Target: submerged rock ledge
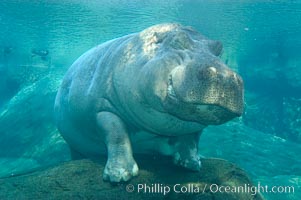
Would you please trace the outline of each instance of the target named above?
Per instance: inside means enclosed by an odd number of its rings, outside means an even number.
[[[106,200],[123,199],[186,199],[215,200],[264,200],[260,194],[254,195],[250,193],[230,193],[210,192],[210,185],[215,184],[222,186],[240,186],[244,187],[245,183],[249,188],[252,184],[245,172],[231,163],[224,160],[211,158],[207,159],[202,159],[202,168],[200,172],[190,172],[173,165],[169,157],[153,157],[140,155],[135,157],[140,167],[140,174],[127,183],[123,183],[114,185],[102,180],[102,174],[104,167],[105,159],[100,161],[82,160],[78,160],[66,162],[51,168],[41,170],[28,174],[18,175],[8,178],[0,179],[0,199],[99,199]],[[145,184],[154,190],[150,192],[137,191],[138,184]],[[176,190],[183,188],[183,192],[177,194],[173,188],[177,184]],[[170,187],[170,192],[164,195],[163,192],[164,188]],[[135,189],[131,193],[126,190]],[[199,193],[196,191],[199,187]],[[203,193],[204,186],[206,188]]]

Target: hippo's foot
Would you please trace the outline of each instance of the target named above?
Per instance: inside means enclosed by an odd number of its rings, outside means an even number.
[[[175,152],[173,156],[173,160],[176,165],[183,167],[190,170],[196,171],[200,171],[201,166],[201,162],[200,158],[198,154],[198,141],[200,134],[201,133],[197,133],[197,134],[186,136],[181,136],[177,138],[177,142],[175,144]]]
[[[118,182],[127,181],[133,177],[138,175],[138,167],[134,159],[133,158],[129,160],[125,159],[122,159],[116,160],[116,158],[112,159],[108,159],[107,163],[105,167],[103,175],[103,179],[106,181],[114,182]]]
[[[100,132],[102,132],[105,139],[108,152],[108,160],[104,170],[103,177],[105,181],[115,182],[128,181],[132,177],[138,175],[138,167],[132,155],[132,150],[129,137],[125,126],[122,120],[116,115],[112,113],[108,112],[100,112],[97,116],[97,123],[99,127]]]
[[[201,162],[200,157],[196,156],[198,155],[190,156],[192,155],[188,156],[182,155],[178,152],[177,151],[174,155],[174,159],[173,160],[176,165],[183,167],[190,170],[196,171],[200,171],[201,166]]]

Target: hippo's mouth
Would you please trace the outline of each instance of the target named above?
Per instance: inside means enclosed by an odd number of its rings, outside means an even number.
[[[170,74],[167,90],[167,94],[166,98],[164,102],[164,106],[167,110],[170,113],[183,120],[188,121],[192,121],[197,122],[204,125],[216,125],[224,123],[232,119],[241,115],[241,111],[237,110],[233,110],[233,108],[228,108],[226,102],[224,105],[222,100],[218,100],[214,101],[210,100],[202,102],[203,98],[196,102],[185,102],[177,93],[173,85],[172,77]],[[210,99],[210,97],[206,97],[208,98],[203,99]]]

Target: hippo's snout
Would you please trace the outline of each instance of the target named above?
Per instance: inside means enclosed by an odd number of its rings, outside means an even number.
[[[174,69],[170,75],[168,94],[169,104],[173,104],[173,108],[172,113],[185,120],[196,121],[206,125],[213,124],[221,124],[232,119],[233,118],[242,115],[244,102],[243,99],[243,93],[244,91],[242,78],[222,63],[218,61],[214,61],[209,64],[198,66],[194,64],[186,66],[180,66]],[[170,112],[171,107],[168,107]]]
[[[238,116],[242,115],[243,111],[243,83],[242,79],[239,75],[228,68],[224,66],[220,67],[208,66],[208,67],[200,69],[197,77],[200,85],[198,90],[195,95],[198,96],[197,102],[204,104],[220,106],[224,109],[228,110],[234,114]],[[189,96],[188,99],[189,102]]]

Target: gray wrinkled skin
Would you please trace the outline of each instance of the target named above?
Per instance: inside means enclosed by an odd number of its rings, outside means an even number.
[[[243,111],[243,82],[239,75],[230,70],[218,57],[222,51],[222,43],[209,40],[191,28],[182,26],[178,24],[160,24],[149,28],[139,33],[129,35],[106,42],[88,51],[75,61],[66,74],[56,97],[55,110],[58,128],[70,147],[74,158],[83,157],[97,157],[107,151],[108,158],[103,177],[107,181],[115,182],[126,181],[138,174],[138,167],[131,152],[152,153],[157,152],[167,155],[173,155],[175,164],[197,171],[201,168],[201,164],[198,154],[198,141],[202,129],[208,125],[215,125],[223,123],[241,115]]]

